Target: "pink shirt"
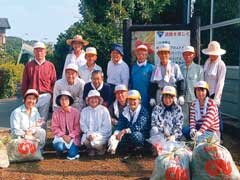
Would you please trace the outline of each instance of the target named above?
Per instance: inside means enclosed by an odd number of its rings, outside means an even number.
[[[47,61],[47,60],[40,65],[34,60],[33,60],[26,64],[23,74],[22,85],[22,89],[23,95],[27,90],[28,89],[35,89],[40,93],[47,93],[47,92],[52,94],[54,84],[56,80],[56,73],[54,65],[51,62]]]
[[[78,110],[72,107],[71,106],[69,112],[64,111],[62,108],[57,109],[54,113],[53,111],[51,126],[52,133],[56,136],[61,137],[66,134],[66,125],[69,132],[69,136],[73,139],[74,139],[74,143],[75,145],[79,145],[80,143],[80,132],[81,134],[80,127],[80,114]]]

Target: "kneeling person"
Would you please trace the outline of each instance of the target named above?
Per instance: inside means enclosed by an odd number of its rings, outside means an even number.
[[[88,94],[86,99],[86,103],[88,106],[83,109],[81,113],[81,117],[80,121],[81,129],[83,133],[83,135],[81,140],[81,144],[86,146],[88,150],[89,156],[94,156],[97,151],[98,156],[99,155],[103,155],[105,153],[106,149],[106,145],[108,140],[111,135],[112,129],[111,122],[111,118],[107,108],[100,104],[104,101],[97,90],[90,90]]]
[[[140,93],[136,90],[131,90],[129,91],[128,92],[128,99],[127,97],[128,104],[124,109],[119,118],[119,120],[116,126],[116,129],[113,135],[114,136],[116,136],[116,138],[119,142],[117,148],[117,152],[120,153],[129,152],[132,150],[137,150],[142,149],[145,143],[146,137],[147,139],[149,135],[150,125],[150,120],[148,112],[141,104],[141,97]]]
[[[78,150],[79,152],[80,136],[80,127],[79,123],[80,117],[79,111],[71,106],[72,105],[74,101],[71,95],[68,91],[63,91],[57,96],[56,100],[56,104],[61,107],[59,108],[55,111],[54,112],[52,118],[52,123],[51,128],[54,136],[53,145],[54,149],[60,154],[66,150],[67,152],[67,159],[71,160],[78,159],[79,157]]]

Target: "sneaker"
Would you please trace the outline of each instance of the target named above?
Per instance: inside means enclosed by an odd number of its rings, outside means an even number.
[[[69,157],[67,156],[68,161],[69,160],[73,160],[81,158],[80,157],[80,155],[78,153],[77,155],[73,157]]]
[[[89,150],[88,156],[92,157],[95,156],[95,150],[91,149],[93,150]]]

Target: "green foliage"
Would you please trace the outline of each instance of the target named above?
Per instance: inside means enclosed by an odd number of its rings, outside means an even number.
[[[54,53],[55,65],[57,72],[59,78],[61,76],[66,56],[72,48],[66,45],[66,40],[73,37],[74,35],[78,34],[82,35],[84,39],[88,40],[90,42],[89,46],[93,46],[97,48],[98,52],[98,59],[97,63],[102,67],[105,73],[107,63],[110,58],[110,48],[113,43],[122,43],[122,23],[123,19],[127,18],[132,19],[133,24],[142,24],[163,23],[166,21],[170,23],[168,18],[161,18],[165,16],[169,17],[169,12],[174,14],[172,16],[172,23],[179,23],[179,19],[181,19],[181,16],[179,16],[179,8],[175,8],[183,1],[171,0],[130,0],[126,1],[120,0],[79,0],[79,12],[83,18],[81,21],[75,23],[70,27],[65,32],[60,34],[57,40]],[[166,12],[166,6],[168,9]]]
[[[20,64],[16,65],[12,63],[6,63],[0,65],[0,98],[5,98],[14,96],[16,94],[16,90],[17,84],[21,82],[23,70],[24,70],[24,65]]]
[[[5,51],[0,47],[0,64],[1,64],[9,62],[14,62],[14,58]]]

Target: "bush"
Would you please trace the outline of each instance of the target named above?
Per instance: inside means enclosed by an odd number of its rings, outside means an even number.
[[[6,98],[14,96],[16,94],[17,86],[21,81],[22,79],[22,74],[24,69],[24,65],[20,64],[16,65],[12,63],[5,63],[0,65],[0,98]]]

